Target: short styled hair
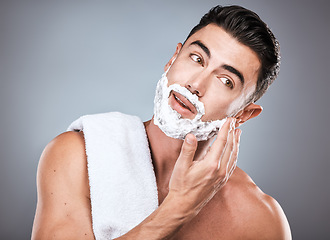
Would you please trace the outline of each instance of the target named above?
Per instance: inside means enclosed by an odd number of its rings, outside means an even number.
[[[215,24],[222,28],[241,43],[247,46],[257,54],[261,63],[261,67],[254,93],[246,99],[246,103],[255,102],[263,95],[279,74],[280,64],[280,58],[279,43],[269,28],[260,18],[257,14],[245,8],[236,5],[223,7],[219,5],[214,7],[202,17],[199,23],[190,32],[186,40],[197,31],[211,23]]]

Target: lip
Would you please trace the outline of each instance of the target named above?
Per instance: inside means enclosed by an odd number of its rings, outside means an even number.
[[[174,91],[173,90],[170,94],[169,101],[170,106],[179,113],[182,117],[192,119],[194,118],[197,112],[197,111],[194,105],[187,99],[182,95]]]

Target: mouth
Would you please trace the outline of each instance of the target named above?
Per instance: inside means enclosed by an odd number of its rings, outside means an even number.
[[[190,118],[193,119],[197,112],[197,111],[194,105],[186,98],[182,95],[174,91],[173,90],[170,94],[170,102],[169,102],[172,108],[182,115],[184,117]]]

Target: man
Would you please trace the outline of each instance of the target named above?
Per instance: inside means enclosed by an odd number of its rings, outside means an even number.
[[[143,201],[149,201],[146,196],[138,197],[139,191],[126,192],[121,195],[116,194],[114,185],[121,184],[118,191],[125,186],[125,177],[117,182],[120,175],[127,176],[125,169],[109,181],[112,175],[111,171],[123,162],[126,155],[140,161],[139,149],[144,147],[131,148],[135,141],[140,144],[143,140],[135,139],[135,126],[131,129],[131,118],[116,114],[87,117],[73,124],[72,130],[76,129],[80,132],[69,131],[60,135],[47,145],[41,157],[38,172],[38,202],[32,235],[32,239],[104,239],[108,238],[128,239],[291,239],[290,229],[286,218],[279,204],[271,197],[263,193],[253,182],[246,173],[236,167],[240,132],[237,127],[260,114],[263,108],[255,103],[264,93],[276,77],[279,70],[279,59],[278,44],[271,32],[255,13],[238,6],[223,7],[217,6],[204,16],[201,21],[191,32],[183,45],[179,43],[173,56],[164,68],[165,72],[157,85],[154,117],[143,125],[143,134],[147,136],[145,145],[149,150],[155,177],[157,206],[149,209]],[[121,230],[120,223],[116,222],[123,210],[142,200],[142,201],[128,213],[144,208],[148,209],[148,214],[143,215],[126,230]],[[133,168],[133,177],[145,168],[134,167],[135,160],[124,165],[128,173]],[[107,125],[103,123],[103,116],[108,119],[108,125],[115,124],[120,129],[117,134],[115,126],[108,132]],[[117,154],[117,144],[123,149],[119,159],[110,156],[113,152]],[[105,163],[97,167],[92,166],[103,160],[103,151],[108,154],[105,158]],[[120,199],[112,205],[113,197],[122,196],[123,203]],[[101,192],[97,192],[98,184],[105,185]],[[148,183],[143,182],[143,188],[148,188]],[[111,161],[111,166],[108,170],[107,161]],[[128,214],[127,223],[132,220]],[[130,200],[125,202],[126,194]],[[124,136],[119,136],[122,130]]]

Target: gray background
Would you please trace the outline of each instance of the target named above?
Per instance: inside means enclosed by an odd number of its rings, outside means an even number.
[[[199,20],[201,16],[216,4],[240,4],[257,12],[270,26],[281,43],[282,65],[280,76],[260,102],[265,109],[261,116],[243,126],[239,166],[249,174],[263,191],[275,197],[283,208],[290,223],[294,239],[330,239],[329,152],[329,101],[327,95],[330,89],[328,76],[329,68],[329,5],[327,1],[211,1],[83,1],[0,1],[0,144],[0,214],[0,239],[29,239],[31,231],[36,203],[36,189],[35,178],[39,157],[46,144],[57,135],[64,131],[69,124],[81,115],[112,111],[119,111],[140,116],[144,121],[152,117],[154,91],[156,84],[162,73],[165,64],[173,54],[177,42],[183,41],[190,30]]]

